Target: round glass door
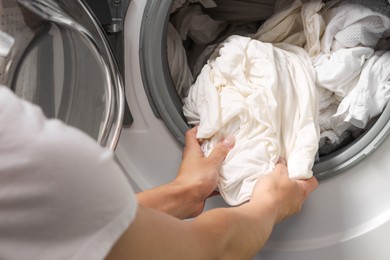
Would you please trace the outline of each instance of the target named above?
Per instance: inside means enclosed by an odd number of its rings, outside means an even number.
[[[13,1],[1,0],[0,7],[1,16],[0,35],[3,39],[0,43],[0,83],[11,88],[20,97],[40,106],[48,118],[57,118],[72,126],[76,127],[88,134],[104,146],[114,149],[118,140],[121,129],[124,103],[123,88],[120,74],[108,44],[99,26],[82,1],[67,2],[63,1],[29,1]]]

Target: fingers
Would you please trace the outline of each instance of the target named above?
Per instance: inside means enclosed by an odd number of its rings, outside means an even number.
[[[217,144],[211,153],[207,158],[213,165],[218,166],[222,163],[228,153],[234,145],[235,141],[235,136],[228,136],[221,140],[221,142]],[[197,130],[197,126],[192,128],[186,132],[185,147],[183,153],[183,158],[187,157],[187,156],[191,155],[199,157],[204,157],[199,141],[196,137]]]
[[[275,168],[273,172],[277,173],[286,174],[288,175],[287,163],[285,159],[281,158],[279,158],[275,166]]]
[[[277,164],[282,164],[286,166],[287,166],[287,162],[284,158],[280,157],[277,162]]]
[[[233,148],[235,141],[235,137],[233,136],[229,136],[221,140],[221,142],[216,145],[214,149],[208,157],[208,160],[213,164],[216,166],[220,166],[226,157],[229,151]]]
[[[300,180],[299,183],[302,188],[304,192],[305,198],[311,193],[318,187],[318,183],[317,179],[314,176],[309,179],[305,180]]]
[[[197,129],[198,128],[197,126],[192,128],[186,132],[185,141],[185,145],[183,153],[183,158],[187,156],[189,155],[187,154],[193,153],[194,155],[202,157],[203,155],[199,142],[196,137]]]

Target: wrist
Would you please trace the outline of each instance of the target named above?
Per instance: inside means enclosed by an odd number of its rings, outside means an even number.
[[[278,217],[279,219],[280,211],[280,204],[276,198],[271,195],[265,193],[262,197],[258,198],[253,198],[252,196],[251,200],[247,203],[247,207],[251,209],[252,213],[253,214],[257,216],[266,214],[267,215],[269,220],[275,224],[279,222]]]
[[[199,191],[202,189],[197,185],[193,183],[183,182],[178,180],[174,180],[174,181],[168,184],[170,189],[174,190],[175,192],[176,203],[178,208],[181,208],[183,218],[189,218],[194,217],[198,215],[202,212],[205,198],[203,196]]]

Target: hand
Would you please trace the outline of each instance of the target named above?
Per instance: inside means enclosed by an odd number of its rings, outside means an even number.
[[[208,157],[205,158],[199,142],[196,138],[197,127],[195,127],[186,132],[186,137],[185,146],[183,154],[183,159],[177,177],[174,181],[174,183],[188,187],[188,195],[192,198],[188,201],[193,205],[189,205],[193,210],[192,217],[199,215],[203,210],[206,199],[215,194],[215,190],[217,186],[220,167],[226,156],[233,146],[235,140],[232,136],[224,138],[214,149]]]
[[[273,172],[260,178],[257,182],[251,200],[263,200],[265,196],[272,201],[276,208],[276,223],[278,223],[292,215],[293,215],[299,212],[305,200],[309,195],[312,192],[318,187],[318,183],[314,176],[312,178],[305,180],[299,180],[289,179],[286,162],[282,159],[277,163]]]

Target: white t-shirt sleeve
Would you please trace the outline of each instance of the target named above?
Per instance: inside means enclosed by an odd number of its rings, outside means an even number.
[[[81,131],[65,125],[59,121],[46,119],[39,108],[18,98],[7,88],[0,86],[0,259],[51,259],[104,259],[114,244],[134,219],[137,208],[135,196],[125,175],[114,161],[112,152],[101,147]]]

